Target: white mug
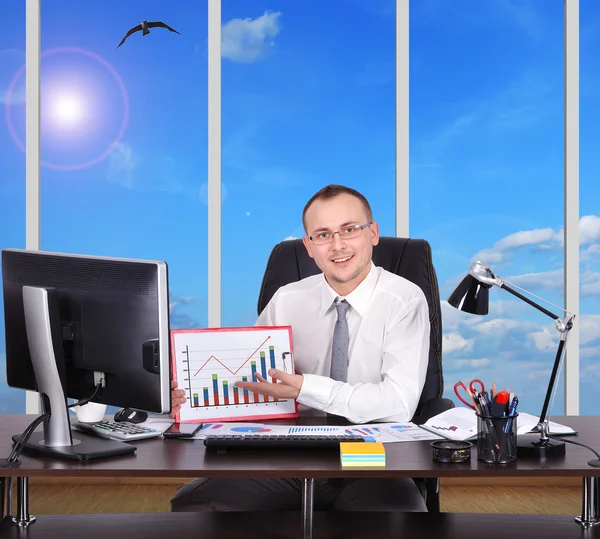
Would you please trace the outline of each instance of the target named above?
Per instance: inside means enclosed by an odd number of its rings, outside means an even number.
[[[76,414],[78,421],[85,423],[89,423],[98,422],[103,420],[106,413],[107,405],[93,402],[90,402],[82,406],[74,406],[71,408]]]

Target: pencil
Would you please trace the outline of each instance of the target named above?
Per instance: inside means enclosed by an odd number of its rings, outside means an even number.
[[[481,414],[480,409],[478,404],[475,399],[469,388],[466,388],[466,391],[472,402],[475,410],[480,416]]]

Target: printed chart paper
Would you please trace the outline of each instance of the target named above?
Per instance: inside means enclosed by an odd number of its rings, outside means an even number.
[[[177,417],[177,421],[194,421],[198,422],[252,420],[298,417],[297,404],[294,399],[282,399],[266,396],[234,386],[235,381],[259,381],[253,376],[256,371],[271,383],[277,381],[267,375],[270,368],[274,368],[290,373],[294,372],[291,326],[273,327],[222,328],[212,329],[180,329],[171,331],[171,341],[173,368],[173,376],[177,381],[178,387],[185,390],[187,399]]]
[[[216,422],[212,423],[205,423],[202,428],[193,438],[198,439],[203,439],[207,436],[229,436],[234,435],[243,436],[247,435],[258,436],[286,435],[291,436],[316,436],[347,435],[362,436],[368,442],[394,443],[399,442],[433,440],[442,439],[442,437],[427,431],[412,423],[401,424],[397,423],[388,423],[363,425],[333,426],[317,425],[311,426],[289,425],[274,425],[262,423],[225,423]]]

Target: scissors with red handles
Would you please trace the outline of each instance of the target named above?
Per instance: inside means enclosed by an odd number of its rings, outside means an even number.
[[[470,408],[475,409],[475,407],[469,395],[469,391],[474,396],[485,391],[484,385],[482,381],[478,379],[474,379],[469,383],[469,390],[462,381],[457,382],[454,386],[454,390],[459,400]],[[463,388],[465,395],[467,399],[465,400],[461,395],[459,389]]]

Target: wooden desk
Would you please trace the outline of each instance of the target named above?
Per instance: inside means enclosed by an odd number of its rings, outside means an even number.
[[[17,478],[36,477],[207,477],[294,477],[307,479],[321,477],[515,477],[566,476],[583,478],[585,520],[596,522],[599,500],[595,478],[600,476],[600,469],[591,467],[586,463],[595,456],[585,448],[568,444],[566,457],[546,461],[520,460],[509,465],[493,466],[478,462],[475,447],[470,464],[440,464],[432,461],[429,441],[386,444],[386,467],[382,469],[342,469],[338,454],[315,451],[236,451],[222,455],[205,449],[202,441],[152,439],[135,443],[138,449],[135,454],[86,464],[49,458],[32,458],[22,454],[20,467],[0,469],[0,476]],[[314,537],[365,537],[374,530],[383,538],[391,536],[457,538],[486,528],[486,539],[531,533],[541,537],[567,539],[571,537],[600,537],[600,527],[586,530],[569,517],[516,515],[384,514],[375,513],[323,514],[314,514]],[[286,514],[204,514],[124,515],[42,516],[27,529],[29,539],[57,537],[68,529],[71,536],[85,534],[88,539],[96,537],[161,537],[169,533],[197,534],[200,529],[205,538],[255,536],[266,537],[300,537],[301,512]],[[600,417],[554,417],[554,421],[569,425],[581,434],[572,440],[600,450]],[[12,446],[11,436],[21,432],[35,416],[3,415],[0,419],[0,455],[6,458]],[[0,529],[0,539],[19,536],[19,529],[6,517]],[[326,419],[322,418],[299,418],[298,424],[322,424]]]

